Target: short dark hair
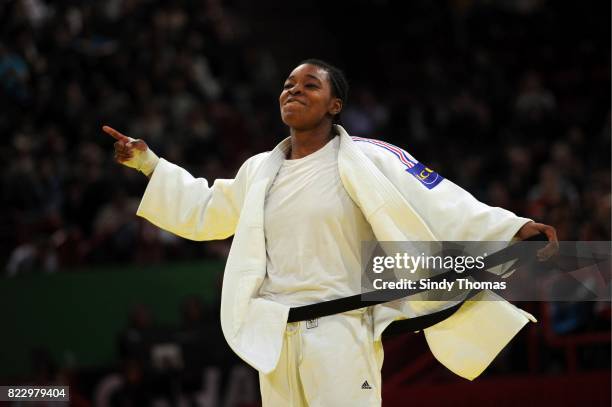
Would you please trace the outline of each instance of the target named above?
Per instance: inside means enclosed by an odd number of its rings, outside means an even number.
[[[328,73],[328,77],[330,82],[333,96],[340,99],[342,102],[343,107],[346,105],[348,97],[349,85],[344,72],[338,68],[322,60],[313,58],[302,60],[299,65],[306,64],[314,65],[323,69]],[[341,124],[340,113],[334,115],[332,123],[336,124]]]

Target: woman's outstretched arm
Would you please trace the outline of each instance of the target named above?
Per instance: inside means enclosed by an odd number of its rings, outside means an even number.
[[[150,179],[138,209],[137,214],[159,227],[187,239],[202,241],[226,238],[234,234],[239,217],[246,188],[246,169],[248,161],[241,167],[235,179],[216,179],[212,185],[204,178],[193,177],[188,171],[157,156],[143,140],[133,139],[105,125],[103,130],[115,138],[115,158],[117,162],[140,171],[147,175]]]

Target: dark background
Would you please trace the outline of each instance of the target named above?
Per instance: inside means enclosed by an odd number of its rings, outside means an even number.
[[[205,178],[233,177],[238,166],[253,154],[268,150],[288,134],[280,119],[277,99],[285,76],[303,59],[316,56],[344,69],[352,88],[342,116],[350,135],[381,139],[401,146],[425,164],[487,203],[556,227],[560,240],[610,240],[610,1],[579,2],[534,0],[346,1],[283,2],[277,1],[168,1],[146,0],[72,1],[0,1],[0,205],[0,259],[5,275],[0,281],[2,320],[20,321],[18,330],[0,330],[2,382],[70,382],[87,406],[105,374],[118,374],[114,405],[147,405],[153,388],[169,400],[200,387],[203,366],[220,368],[220,388],[253,386],[228,377],[239,362],[233,359],[219,334],[215,301],[222,264],[230,242],[196,243],[178,239],[134,217],[147,178],[112,161],[112,139],[99,129],[105,123],[146,142],[160,155]],[[534,303],[522,304],[542,321],[523,331],[482,377],[472,384],[456,379],[432,360],[418,335],[399,337],[386,343],[385,405],[429,405],[432,399],[445,405],[458,390],[471,405],[488,405],[486,397],[505,390],[507,405],[529,402],[562,405],[610,403],[610,303]],[[156,288],[170,284],[186,261],[189,267],[213,269],[211,276],[162,306],[155,302]],[[176,343],[190,366],[154,368],[149,350],[163,342]],[[106,303],[121,284],[127,294],[118,296],[111,314]],[[36,330],[38,316],[51,322]],[[204,347],[204,336],[215,343]],[[60,330],[53,317],[67,327]]]

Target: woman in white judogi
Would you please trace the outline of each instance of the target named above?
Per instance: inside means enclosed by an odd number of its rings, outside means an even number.
[[[156,156],[142,140],[134,140],[105,125],[104,130],[117,139],[114,152],[118,162],[137,169],[151,178],[137,213],[164,229],[194,240],[221,239],[235,234],[224,277],[221,318],[225,338],[239,356],[259,370],[263,406],[376,406],[381,404],[382,331],[394,320],[414,315],[409,302],[368,308],[297,323],[286,323],[289,308],[349,296],[360,292],[360,245],[363,240],[509,240],[515,236],[522,239],[543,232],[556,241],[553,228],[477,202],[471,195],[426,168],[400,148],[376,140],[352,138],[336,123],[346,99],[348,85],[341,71],[320,60],[306,60],[293,70],[286,80],[279,99],[282,120],[290,128],[290,135],[271,152],[254,156],[243,165],[234,180],[216,180],[213,185]],[[457,374],[471,379],[477,376],[531,316],[504,301],[471,302],[446,321],[425,331],[433,355]],[[494,335],[483,334],[482,328],[488,323],[496,330]]]

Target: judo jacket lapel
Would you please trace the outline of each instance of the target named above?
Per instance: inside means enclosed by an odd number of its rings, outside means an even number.
[[[289,145],[289,138],[282,142],[266,157],[249,182],[242,210],[226,266],[223,283],[223,291],[221,309],[221,321],[224,334],[231,347],[238,355],[264,373],[272,371],[276,365],[282,346],[282,341],[289,310],[287,306],[258,297],[259,289],[266,275],[266,254],[264,230],[264,206],[266,194],[282,163]]]

